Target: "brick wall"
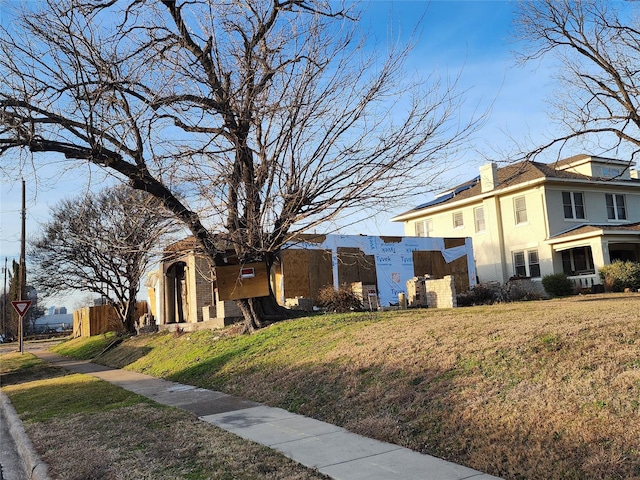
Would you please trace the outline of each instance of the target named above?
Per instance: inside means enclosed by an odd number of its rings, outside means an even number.
[[[195,280],[195,293],[190,295],[191,299],[195,306],[195,312],[197,316],[197,322],[200,322],[209,320],[208,318],[204,318],[202,308],[204,306],[209,306],[213,305],[212,294],[212,287],[211,274],[209,263],[206,258],[196,254],[193,264]]]
[[[441,279],[429,279],[426,281],[427,299],[428,308],[452,308],[457,306],[455,283],[454,278],[451,274]]]
[[[406,282],[407,292],[407,301],[408,307],[428,307],[426,284],[428,278],[423,276],[413,277],[413,278]]]

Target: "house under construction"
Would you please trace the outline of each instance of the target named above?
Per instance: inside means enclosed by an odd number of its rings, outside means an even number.
[[[149,275],[147,282],[151,312],[157,324],[186,327],[213,328],[227,325],[242,316],[236,305],[235,299],[269,295],[269,287],[280,304],[288,306],[314,306],[320,289],[329,286],[353,285],[361,289],[365,306],[386,307],[398,304],[399,295],[407,292],[407,281],[418,276],[427,276],[434,279],[453,276],[456,291],[461,292],[474,285],[476,277],[471,240],[467,238],[387,237],[355,235],[309,235],[300,241],[286,245],[280,253],[277,261],[268,273],[265,264],[241,265],[234,261],[233,251],[227,255],[228,265],[213,267],[192,236],[167,248],[157,270]]]

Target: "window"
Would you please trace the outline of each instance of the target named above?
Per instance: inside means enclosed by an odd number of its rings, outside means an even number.
[[[538,250],[532,250],[528,252],[529,277],[540,277],[540,268],[538,254]]]
[[[528,219],[527,214],[525,197],[521,196],[514,199],[514,203],[515,215],[516,224],[521,224],[526,223]]]
[[[463,213],[461,212],[456,212],[454,213],[453,214],[453,224],[454,228],[463,228],[464,226],[463,217]]]
[[[416,222],[415,227],[415,235],[419,237],[428,237],[432,236],[433,230],[433,219],[427,219],[427,220]]]
[[[637,257],[634,250],[614,249],[610,248],[609,252],[610,254],[610,259],[612,263],[618,260],[624,262],[628,261],[633,262],[637,262]]]
[[[514,268],[516,276],[527,276],[526,271],[525,252],[514,252]]]
[[[585,212],[584,205],[583,194],[579,192],[562,192],[564,216],[565,219],[585,219]]]
[[[602,167],[601,171],[603,177],[614,178],[612,177],[617,177],[621,175],[621,173],[620,169],[608,167]]]
[[[573,276],[583,274],[591,274],[595,273],[592,254],[591,247],[585,246],[562,251],[563,272],[569,276]]]
[[[518,251],[513,253],[514,267],[514,272],[516,276],[525,277],[541,277],[539,259],[537,250],[530,250],[528,251]]]
[[[485,231],[485,222],[484,211],[483,207],[478,207],[474,209],[474,211],[475,229],[476,233],[483,232]]]
[[[606,200],[607,214],[609,220],[626,220],[627,218],[626,214],[625,201],[624,195],[614,194],[606,194],[605,196]]]

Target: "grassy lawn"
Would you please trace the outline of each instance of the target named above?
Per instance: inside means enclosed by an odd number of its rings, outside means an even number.
[[[640,478],[640,294],[609,294],[581,296],[555,300],[454,309],[315,316],[276,324],[251,336],[236,336],[227,331],[145,335],[129,339],[97,357],[94,361],[203,387],[216,389],[334,423],[357,433],[395,443],[509,479],[619,479]],[[71,355],[86,347],[86,338],[59,345],[58,351]],[[114,341],[106,335],[92,338],[94,354]]]
[[[177,409],[164,407],[151,401],[88,375],[72,374],[44,365],[31,354],[10,353],[0,357],[0,372],[3,389],[20,415],[26,430],[41,458],[48,464],[50,476],[55,479],[75,480],[150,479],[172,480],[177,479],[275,479],[305,480],[326,478],[287,459],[269,449],[244,440],[197,419],[194,415]]]

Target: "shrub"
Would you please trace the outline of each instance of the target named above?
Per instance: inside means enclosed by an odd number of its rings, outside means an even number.
[[[464,306],[487,305],[495,303],[497,299],[497,295],[495,289],[492,289],[489,285],[483,284],[477,284],[466,292],[462,293],[457,296],[457,305],[460,307]]]
[[[544,276],[542,279],[542,284],[547,294],[553,297],[560,297],[570,295],[574,292],[575,287],[572,281],[567,276],[565,273],[558,273]]]
[[[364,309],[361,301],[352,291],[349,286],[343,285],[337,290],[332,286],[329,285],[324,287],[319,291],[318,300],[319,305],[331,312],[343,313],[351,311],[361,311]]]
[[[505,302],[529,301],[534,300],[538,300],[542,298],[542,293],[539,284],[528,278],[512,278],[502,286],[500,301]]]
[[[618,260],[608,265],[600,267],[599,274],[607,290],[620,292],[627,288],[634,290],[640,289],[640,263],[628,261],[623,262]]]

